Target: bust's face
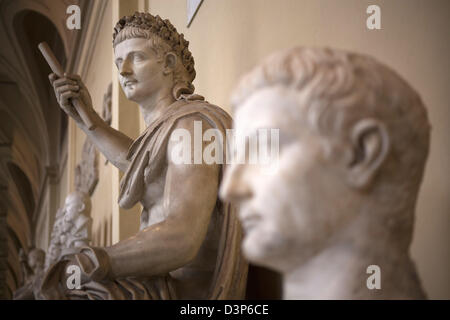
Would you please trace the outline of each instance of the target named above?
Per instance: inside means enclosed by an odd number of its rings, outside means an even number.
[[[70,194],[66,197],[65,201],[63,223],[63,228],[65,228],[65,223],[74,221],[85,209],[85,205],[81,194],[75,192],[75,193]]]
[[[83,203],[80,201],[73,201],[67,204],[66,205],[66,212],[64,218],[64,223],[67,222],[73,221],[76,217],[78,217],[83,210]]]
[[[346,197],[339,194],[343,189],[336,165],[324,156],[324,139],[310,130],[302,119],[296,98],[292,92],[284,88],[260,89],[238,107],[234,117],[236,132],[249,136],[259,128],[276,128],[280,129],[279,160],[277,166],[273,171],[261,165],[239,164],[232,164],[226,172],[220,193],[225,200],[230,200],[239,204],[239,216],[244,229],[243,251],[247,258],[254,263],[267,266],[283,272],[288,271],[304,261],[322,247],[337,226],[339,219],[344,217],[346,210],[341,210],[339,206],[344,206]]]
[[[140,38],[128,39],[116,45],[114,52],[115,56],[115,62],[119,72],[119,80],[126,97],[130,100],[138,103],[143,102],[153,95],[164,85],[165,80],[163,74],[163,62],[158,60],[155,52],[150,47],[148,39]]]

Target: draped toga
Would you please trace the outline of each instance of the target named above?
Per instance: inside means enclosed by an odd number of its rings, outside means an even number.
[[[127,157],[131,162],[120,183],[119,205],[123,208],[130,208],[143,199],[143,186],[155,176],[159,164],[167,158],[167,143],[174,126],[179,119],[189,116],[199,116],[214,128],[220,131],[225,142],[226,129],[231,128],[231,118],[223,109],[205,102],[201,96],[195,95],[183,95],[166,109],[163,115],[151,123],[143,133],[134,141],[129,149]],[[65,285],[60,283],[61,273],[65,271],[67,262],[61,261],[55,264],[47,271],[41,288],[42,296],[47,299],[177,299],[177,293],[169,274],[144,278],[128,277],[117,279],[107,279],[103,267],[108,259],[105,252],[99,248],[86,247],[79,251],[85,254],[75,256],[84,276],[90,279],[78,289],[69,290]],[[214,271],[208,292],[204,296],[208,299],[244,299],[245,291],[248,265],[241,253],[241,247],[242,230],[237,218],[237,212],[231,204],[217,199],[214,215],[220,226],[220,237]],[[219,181],[221,180],[226,165],[222,163],[221,167]],[[226,149],[224,146],[222,159],[226,159]]]

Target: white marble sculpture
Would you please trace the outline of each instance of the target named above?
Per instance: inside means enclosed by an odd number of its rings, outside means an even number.
[[[81,160],[78,164],[75,169],[75,190],[79,191],[88,195],[92,195],[97,185],[99,179],[98,166],[97,164],[98,152],[92,142],[88,139],[86,139],[83,145],[82,151]]]
[[[65,202],[63,222],[62,221],[63,231],[60,237],[61,237],[61,257],[78,251],[76,249],[89,245],[91,240],[92,220],[90,216],[91,204],[90,199],[88,195],[79,191],[75,191],[67,196]]]
[[[57,211],[51,234],[49,247],[48,247],[46,256],[45,269],[48,269],[49,266],[58,261],[61,253],[62,245],[61,240],[61,236],[63,232],[63,228],[64,212],[65,212],[64,207],[57,209]]]
[[[113,128],[95,112],[88,90],[78,75],[66,75],[58,68],[48,48],[42,47],[43,54],[56,71],[49,78],[61,107],[86,134],[95,147],[115,166],[124,173],[121,181],[118,204],[126,210],[140,202],[142,208],[140,232],[109,247],[86,247],[71,257],[61,260],[50,268],[43,282],[42,293],[46,299],[234,299],[244,298],[248,265],[240,253],[241,230],[234,207],[218,199],[218,189],[224,166],[219,163],[181,164],[176,162],[173,150],[177,144],[169,141],[175,129],[194,135],[195,122],[202,124],[203,130],[214,129],[224,134],[231,126],[231,118],[222,109],[207,102],[194,92],[193,80],[196,74],[192,55],[184,38],[169,21],[147,13],[137,13],[120,19],[115,27],[113,37],[114,56],[122,89],[128,99],[138,104],[147,128],[136,141]],[[72,290],[66,286],[67,269],[78,266],[82,273],[81,290]]]
[[[415,206],[429,148],[430,127],[424,106],[418,94],[394,71],[368,56],[331,49],[294,48],[271,56],[242,79],[233,96],[236,130],[244,135],[250,135],[260,128],[280,128],[279,159],[270,164],[276,170],[268,170],[264,165],[235,164],[226,172],[221,191],[223,198],[240,204],[240,217],[246,233],[243,243],[244,252],[250,261],[280,271],[284,277],[284,298],[290,299],[420,299],[425,297],[413,262],[409,253],[413,229]]]
[[[46,265],[46,270],[53,264],[61,259],[65,256],[77,252],[79,248],[90,245],[92,229],[91,231],[92,220],[90,214],[91,205],[89,196],[82,192],[76,191],[66,196],[64,207],[59,209],[57,212],[51,236],[50,244],[47,251]]]
[[[111,111],[112,105],[112,83],[110,83],[107,88],[107,92],[104,95],[103,100],[102,115],[102,119],[109,125],[111,125],[112,119],[112,109]]]

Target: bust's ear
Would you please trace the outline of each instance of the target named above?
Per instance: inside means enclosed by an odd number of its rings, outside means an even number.
[[[363,189],[369,187],[388,154],[390,146],[390,139],[386,127],[383,123],[375,119],[367,118],[361,120],[356,123],[351,131],[352,153],[352,160],[349,165],[347,179],[350,186],[359,189]]]
[[[173,72],[175,68],[177,61],[178,57],[177,56],[174,52],[169,52],[165,54],[164,61],[164,74],[167,75]]]

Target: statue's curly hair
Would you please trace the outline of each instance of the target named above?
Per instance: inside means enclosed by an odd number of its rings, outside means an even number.
[[[136,12],[132,15],[122,17],[117,23],[114,29],[113,38],[113,42],[114,46],[125,39],[116,39],[120,32],[127,27],[135,28],[146,31],[161,38],[178,56],[180,59],[189,76],[191,83],[194,79],[196,74],[194,66],[194,60],[192,55],[188,48],[189,42],[184,39],[184,35],[177,32],[176,28],[172,25],[170,21],[166,19],[164,20],[158,15],[154,16],[149,13]]]
[[[234,112],[241,108],[249,98],[257,92],[269,88],[284,87],[297,96],[297,108],[286,109],[282,114],[298,122],[296,126],[292,123],[292,128],[302,127],[306,124],[312,130],[322,136],[349,140],[354,125],[363,118],[371,118],[379,120],[386,126],[390,136],[390,156],[393,160],[389,164],[384,166],[385,176],[397,183],[402,194],[416,196],[422,177],[429,150],[431,128],[425,106],[419,95],[398,73],[369,56],[337,49],[321,48],[295,47],[274,53],[248,73],[242,77],[232,96],[231,102]],[[392,192],[391,188],[383,184],[379,187]],[[331,139],[326,139],[331,143]]]

